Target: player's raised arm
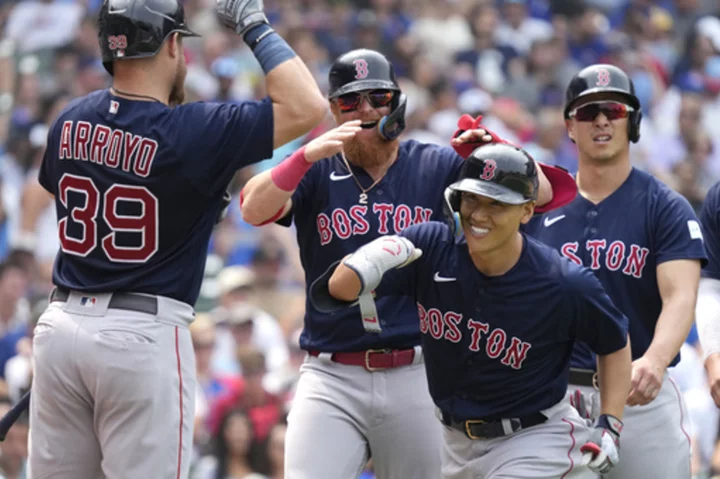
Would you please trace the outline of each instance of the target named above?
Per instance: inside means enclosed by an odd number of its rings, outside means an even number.
[[[344,123],[316,138],[295,152],[278,165],[270,170],[263,172],[249,180],[241,192],[241,209],[244,220],[253,225],[260,225],[274,221],[286,215],[292,206],[291,197],[304,175],[313,163],[333,155],[341,151],[346,141],[354,137],[361,129],[361,120],[355,120]]]
[[[268,94],[273,103],[274,127],[274,147],[276,148],[306,133],[322,120],[328,109],[327,104],[307,67],[281,36],[272,29],[264,13],[262,0],[218,0],[217,7],[219,17],[224,24],[239,34],[251,49],[265,73]]]
[[[565,205],[572,201],[577,193],[577,187],[573,178],[566,171],[559,168],[543,164],[534,160],[538,169],[538,178],[539,184],[537,204],[535,208],[535,213],[541,213],[555,209]],[[512,144],[491,131],[481,124],[482,114],[475,119],[466,113],[458,121],[458,128],[450,141],[451,145],[461,157],[466,158],[478,147],[487,144],[501,143],[506,144]]]

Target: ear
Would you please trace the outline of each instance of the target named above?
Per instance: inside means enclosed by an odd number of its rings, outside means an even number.
[[[573,130],[572,125],[572,121],[567,119],[566,118],[565,123],[568,137],[575,143],[575,139]]]
[[[535,200],[522,204],[523,210],[523,214],[520,220],[521,224],[527,224],[533,216],[536,204]]]
[[[167,42],[168,46],[168,52],[171,58],[176,59],[181,53],[180,34],[176,32],[169,37]]]

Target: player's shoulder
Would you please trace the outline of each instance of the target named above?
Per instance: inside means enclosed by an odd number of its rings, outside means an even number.
[[[571,261],[554,248],[524,233],[524,238],[526,242],[526,253],[524,257],[528,267],[535,273],[538,279],[543,278],[548,281],[562,285],[569,286],[580,276],[585,276],[587,269]]]
[[[429,222],[418,223],[404,229],[400,234],[409,239],[417,246],[431,244],[454,243],[457,239],[451,232],[448,224],[440,221],[427,221]]]
[[[703,204],[715,209],[720,205],[720,181],[716,182],[708,191],[704,200]]]
[[[97,90],[83,96],[72,99],[63,107],[55,119],[54,124],[59,124],[68,119],[73,119],[74,115],[78,114],[83,114],[86,108],[94,110],[97,108],[97,104],[108,95],[108,90]]]
[[[650,201],[662,202],[667,201],[675,201],[684,197],[657,177],[645,171],[633,167],[630,180],[632,183],[633,189],[637,191],[643,191],[647,193]]]
[[[239,102],[201,101],[189,102],[175,107],[170,110],[170,116],[177,119],[182,119],[186,122],[194,122],[201,119],[207,123],[219,122],[223,125],[237,117],[245,115],[252,117],[262,114],[272,114],[272,102],[268,96],[259,100],[247,100]]]
[[[399,148],[399,158],[412,158],[412,161],[420,161],[429,162],[448,161],[454,163],[462,163],[463,160],[451,147],[432,143],[426,143],[411,139],[401,141]]]

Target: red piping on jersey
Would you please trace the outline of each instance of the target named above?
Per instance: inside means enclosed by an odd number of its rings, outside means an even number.
[[[175,349],[177,361],[177,366],[179,382],[179,409],[180,413],[179,430],[178,454],[176,479],[180,479],[181,476],[182,462],[183,434],[183,420],[184,416],[183,411],[183,389],[181,365],[181,361],[179,347],[179,333],[178,326],[175,326]]]
[[[572,458],[571,453],[574,448],[576,444],[576,441],[573,434],[574,432],[574,424],[565,418],[562,418],[562,421],[570,425],[570,435],[572,442],[571,446],[568,451],[568,458],[570,461],[570,466],[568,470],[562,475],[560,479],[564,479],[574,468],[574,462]]]
[[[285,207],[283,204],[275,214],[265,221],[258,224],[254,224],[251,226],[263,226],[274,222],[281,218]],[[241,209],[244,201],[244,190],[241,190],[239,198],[240,202]]]

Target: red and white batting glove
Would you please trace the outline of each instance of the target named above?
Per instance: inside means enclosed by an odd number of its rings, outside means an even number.
[[[380,237],[361,247],[354,253],[343,261],[345,265],[353,270],[360,278],[362,285],[361,294],[373,291],[379,284],[384,273],[390,269],[404,267],[421,256],[422,250],[416,248],[412,242],[406,238],[396,235],[389,235]]]
[[[451,138],[456,138],[466,131],[470,130],[481,129],[485,130],[486,134],[490,136],[492,140],[488,142],[482,141],[479,142],[465,143],[458,145],[453,144],[453,148],[462,158],[467,159],[478,146],[500,143],[518,146],[501,138],[496,134],[485,127],[481,123],[483,116],[479,115],[476,119],[468,114],[463,114],[458,121],[458,128]]]
[[[601,474],[605,474],[619,462],[619,437],[623,427],[623,422],[611,415],[603,414],[598,419],[588,441],[579,449],[583,454],[582,459],[582,463],[595,472]]]

